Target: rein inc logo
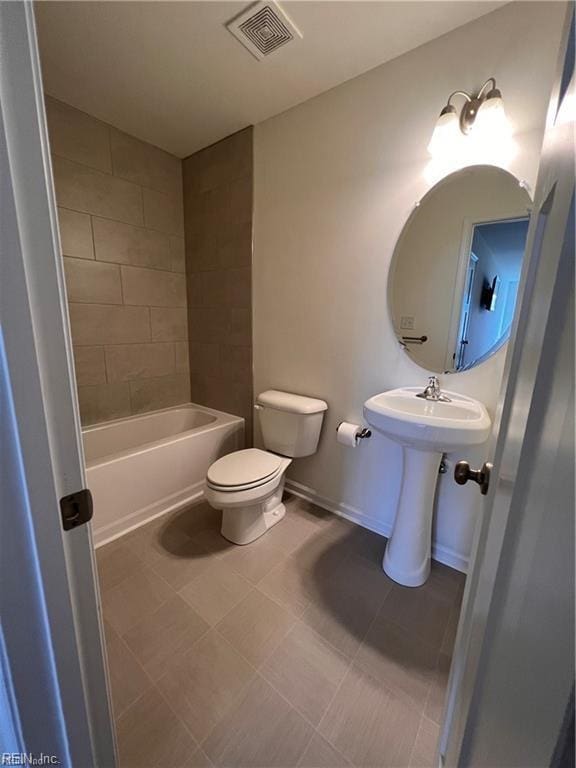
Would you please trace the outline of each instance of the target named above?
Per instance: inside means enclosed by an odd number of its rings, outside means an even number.
[[[59,765],[60,761],[56,755],[50,755],[42,753],[35,754],[33,753],[17,753],[5,752],[0,754],[0,766],[42,766]]]

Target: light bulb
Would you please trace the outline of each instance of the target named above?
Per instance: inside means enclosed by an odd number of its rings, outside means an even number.
[[[461,135],[457,113],[455,108],[451,105],[447,105],[442,111],[437,121],[428,147],[428,151],[433,157],[437,157],[454,148],[454,145],[460,141]]]
[[[489,93],[485,101],[480,105],[475,122],[473,127],[473,131],[477,136],[481,135],[482,140],[490,140],[492,141],[509,137],[511,133],[511,128],[505,112],[502,98],[499,91],[495,90]]]

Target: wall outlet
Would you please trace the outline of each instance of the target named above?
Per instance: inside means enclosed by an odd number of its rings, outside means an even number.
[[[400,328],[403,330],[414,330],[414,322],[415,320],[414,316],[401,316],[400,323]]]

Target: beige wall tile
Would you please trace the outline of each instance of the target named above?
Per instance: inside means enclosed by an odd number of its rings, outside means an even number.
[[[188,193],[200,192],[220,186],[226,182],[252,173],[252,158],[253,128],[249,127],[183,160],[184,190]]]
[[[194,307],[200,307],[229,306],[229,285],[230,281],[226,272],[218,270],[202,272],[195,273],[188,276],[188,293],[190,305]]]
[[[150,379],[143,379],[130,382],[130,390],[132,413],[139,413],[151,410],[168,407],[182,403],[190,402],[189,379],[184,375],[176,375]]]
[[[175,236],[170,236],[170,248],[172,259],[172,270],[176,272],[184,273],[186,270],[185,241],[183,237]]]
[[[168,195],[164,193],[149,189],[143,187],[144,213],[145,225],[150,228],[165,232],[169,234],[178,235],[182,236],[184,231],[182,199],[181,195]]]
[[[175,369],[176,373],[189,374],[190,369],[189,360],[189,349],[188,342],[183,341],[174,343],[175,361]]]
[[[184,275],[161,271],[132,267],[123,267],[121,268],[124,302],[128,305],[143,305],[160,307],[164,306],[171,307],[186,306],[186,281]]]
[[[211,231],[207,230],[199,234],[197,233],[186,234],[186,269],[189,274],[202,271],[219,269],[221,265],[221,252],[219,242],[219,235]]]
[[[122,304],[122,293],[119,267],[111,264],[103,264],[96,261],[64,257],[65,276],[66,280],[68,300],[72,302],[77,302],[107,304]]]
[[[250,309],[244,309],[232,308],[230,312],[229,329],[229,343],[232,345],[245,345],[247,346],[252,344],[252,318]]]
[[[73,343],[79,345],[101,345],[105,344],[143,342],[150,341],[150,332],[149,311],[148,307],[131,307],[91,304],[83,304],[71,303],[69,307]]]
[[[103,261],[168,270],[172,270],[173,256],[170,246],[169,236],[163,233],[134,226],[111,220],[94,217],[92,220],[93,224],[96,259]]]
[[[223,268],[244,267],[250,267],[252,262],[252,225],[248,223],[234,226],[231,225],[227,238],[220,247],[219,252],[219,263]]]
[[[246,175],[229,182],[228,186],[229,206],[229,224],[237,226],[244,224],[249,224],[252,222],[253,208],[253,184],[252,173]]]
[[[220,369],[220,345],[216,343],[212,344],[199,342],[190,342],[189,347],[190,361],[191,369],[198,373],[201,372],[205,375],[215,375]]]
[[[106,382],[106,373],[104,352],[104,348],[99,346],[95,347],[74,347],[74,360],[77,385],[79,386],[101,384]]]
[[[106,368],[109,382],[128,381],[141,378],[149,378],[173,374],[175,370],[175,364],[174,345],[170,343],[150,343],[146,344],[134,344],[109,346],[105,347]]]
[[[137,184],[172,195],[182,195],[182,160],[152,145],[137,139],[112,127],[111,129],[111,142],[113,171],[115,175]]]
[[[230,320],[230,313],[227,307],[223,306],[205,307],[193,306],[188,308],[190,328],[189,329],[190,339],[195,342],[208,343],[223,343],[227,341],[231,343],[229,338]]]
[[[252,349],[248,346],[238,346],[224,345],[220,347],[219,374],[222,378],[232,382],[236,381],[251,382],[252,374]]]
[[[91,386],[79,386],[78,391],[81,420],[83,424],[90,424],[122,417],[129,416],[131,412],[130,403],[130,396],[128,384],[120,383],[113,384],[102,384]]]
[[[141,188],[131,183],[60,157],[54,157],[53,167],[56,192],[58,203],[63,207],[137,225],[143,224],[142,194]]]
[[[186,308],[170,308],[150,307],[150,313],[152,336],[152,341],[185,341],[188,337],[188,326]]]
[[[50,144],[52,153],[102,171],[110,173],[112,169],[110,147],[109,126],[86,114],[50,97],[46,97],[46,107]]]
[[[229,306],[239,308],[251,308],[251,291],[252,277],[250,268],[244,268],[242,269],[230,269],[226,271],[227,293],[227,301]]]
[[[81,391],[82,419],[92,422],[169,405],[190,400],[188,337],[186,306],[186,266],[183,215],[182,160],[49,97],[47,107],[58,212],[78,384]],[[141,379],[153,382],[146,387],[134,387],[132,403],[129,383]]]
[[[90,216],[86,214],[80,213],[63,208],[58,208],[58,217],[62,251],[62,255],[78,258],[94,259],[94,250],[91,221]]]

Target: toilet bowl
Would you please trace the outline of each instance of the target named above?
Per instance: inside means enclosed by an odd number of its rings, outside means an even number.
[[[260,418],[264,445],[267,450],[252,448],[231,453],[219,459],[211,465],[206,476],[205,498],[215,508],[223,511],[221,534],[228,540],[239,545],[248,544],[261,536],[285,516],[286,510],[282,500],[286,472],[293,458],[307,456],[316,452],[323,418],[327,405],[324,401],[269,389],[257,398],[256,410]]]
[[[214,507],[222,510],[223,514],[221,531],[223,536],[230,541],[237,544],[247,544],[258,538],[285,516],[285,507],[282,501],[286,470],[291,463],[290,459],[257,449],[247,449],[227,455],[215,462],[210,468],[207,476],[205,494],[207,501]]]

